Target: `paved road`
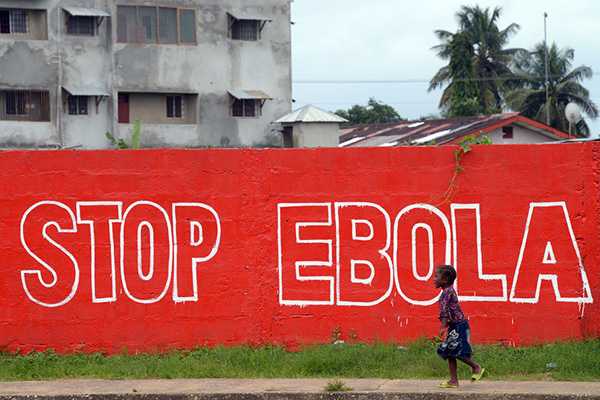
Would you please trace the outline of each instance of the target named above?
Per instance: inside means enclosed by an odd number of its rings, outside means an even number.
[[[150,394],[155,395],[218,394],[245,394],[278,393],[300,394],[305,393],[323,393],[325,387],[330,380],[301,379],[297,380],[222,380],[162,380],[128,381],[75,380],[67,381],[0,383],[0,397],[19,396],[64,396]],[[543,399],[545,395],[594,396],[600,399],[600,383],[534,382],[512,382],[484,381],[479,383],[465,382],[458,391],[450,392],[474,395],[535,395]],[[357,393],[432,394],[449,393],[436,388],[438,381],[401,381],[379,380],[359,380],[349,379],[343,381]]]

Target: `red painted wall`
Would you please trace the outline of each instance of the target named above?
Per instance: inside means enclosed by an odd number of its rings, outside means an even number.
[[[600,178],[600,144],[580,145],[480,146],[466,156],[450,198],[444,199],[455,168],[453,148],[347,149],[343,150],[247,150],[76,152],[5,152],[0,155],[1,194],[0,205],[0,346],[11,351],[54,349],[61,351],[150,351],[206,345],[271,344],[297,345],[329,342],[337,329],[344,340],[406,342],[438,332],[436,297],[429,275],[431,264],[456,263],[459,277],[456,287],[471,321],[475,342],[525,344],[600,336]]]

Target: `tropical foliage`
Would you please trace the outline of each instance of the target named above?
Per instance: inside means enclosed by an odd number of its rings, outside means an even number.
[[[449,114],[454,116],[463,115],[490,114],[502,111],[503,105],[503,95],[511,86],[514,76],[510,68],[513,57],[524,50],[507,48],[510,38],[519,31],[520,26],[513,23],[502,29],[498,25],[502,12],[502,8],[487,8],[463,6],[457,14],[459,29],[454,33],[439,29],[435,33],[441,43],[433,48],[441,59],[448,61],[448,65],[440,69],[430,82],[430,91],[445,87],[439,106]]]
[[[367,106],[355,105],[347,110],[339,110],[334,113],[339,116],[348,120],[351,125],[365,124],[390,123],[401,121],[402,118],[395,109],[391,106],[371,98],[368,102]]]
[[[566,132],[571,128],[573,133],[579,136],[587,136],[591,133],[586,122],[582,121],[574,127],[570,127],[565,115],[565,108],[570,102],[578,105],[585,115],[593,119],[598,118],[598,107],[590,98],[590,93],[582,84],[583,80],[593,78],[593,71],[590,67],[584,66],[573,68],[572,64],[575,56],[574,50],[570,48],[561,49],[555,43],[548,47],[548,68],[549,74],[548,101],[546,101],[545,71],[546,65],[546,46],[541,42],[530,52],[515,59],[515,72],[519,78],[520,86],[511,92],[507,97],[507,104],[511,109],[520,111],[525,116],[545,122],[549,120],[551,126]]]
[[[141,121],[137,120],[133,123],[131,138],[131,142],[127,143],[123,138],[117,138],[112,134],[107,131],[105,135],[107,139],[115,149],[123,150],[130,149],[139,149],[141,146]]]
[[[487,8],[463,6],[457,14],[458,28],[456,32],[441,30],[434,31],[441,44],[432,48],[442,60],[447,61],[447,65],[440,69],[431,80],[429,90],[443,89],[440,105],[443,114],[448,117],[454,117],[493,114],[510,109],[531,118],[548,123],[555,128],[566,131],[572,128],[575,135],[586,136],[590,134],[588,124],[583,120],[574,127],[570,127],[565,115],[565,109],[569,103],[576,103],[586,116],[593,119],[598,117],[599,109],[590,98],[590,93],[583,85],[584,81],[593,77],[593,70],[586,66],[573,67],[575,51],[570,48],[561,49],[554,43],[548,49],[544,43],[537,44],[531,51],[508,47],[510,40],[521,28],[516,22],[500,29],[501,8]],[[548,83],[546,84],[546,62],[548,63]],[[548,86],[548,100],[546,100],[546,85]]]

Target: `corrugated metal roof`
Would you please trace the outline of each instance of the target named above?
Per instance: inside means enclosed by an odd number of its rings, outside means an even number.
[[[246,90],[235,89],[231,90],[228,90],[228,93],[235,98],[239,100],[272,100],[272,97],[264,92],[259,90]]]
[[[389,136],[382,135],[378,136],[374,136],[366,139],[362,139],[359,141],[354,142],[355,144],[351,147],[378,147],[386,143],[394,142],[396,143],[402,140],[407,135],[395,135]]]
[[[68,85],[63,85],[63,89],[66,90],[70,94],[74,96],[98,96],[109,97],[110,95],[109,91],[103,88],[91,87],[87,87]]]
[[[451,133],[452,133],[452,130],[447,129],[416,139],[414,140],[410,143],[419,145],[420,144],[426,144],[432,142],[433,142],[446,136]]]
[[[308,105],[280,118],[275,122],[278,123],[288,124],[295,123],[344,123],[348,121],[337,115],[323,110],[312,105]]]
[[[260,14],[238,11],[234,11],[232,12],[228,12],[228,14],[232,17],[237,20],[254,20],[271,22],[273,19]]]
[[[389,124],[373,124],[361,125],[344,129],[340,138],[340,143],[349,143],[341,147],[375,147],[385,145],[401,146],[410,145],[422,145],[432,143],[442,144],[451,142],[461,137],[482,132],[491,127],[514,122],[516,118],[528,120],[524,117],[520,117],[518,113],[506,113],[493,115],[447,119],[416,121],[406,121]],[[545,131],[541,132],[541,128],[536,130],[553,138],[558,133],[550,127],[546,127]]]
[[[110,13],[103,10],[90,8],[74,7],[63,7],[63,11],[64,10],[72,16],[80,16],[103,17],[110,17]]]

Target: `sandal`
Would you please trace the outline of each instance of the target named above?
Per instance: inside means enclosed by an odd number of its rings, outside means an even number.
[[[481,368],[481,371],[477,374],[473,374],[471,379],[472,379],[473,382],[477,382],[482,380],[484,378],[486,371],[486,369],[485,368]]]
[[[439,388],[446,389],[458,389],[458,385],[456,384],[450,383],[449,381],[447,382],[443,382],[439,384]]]

